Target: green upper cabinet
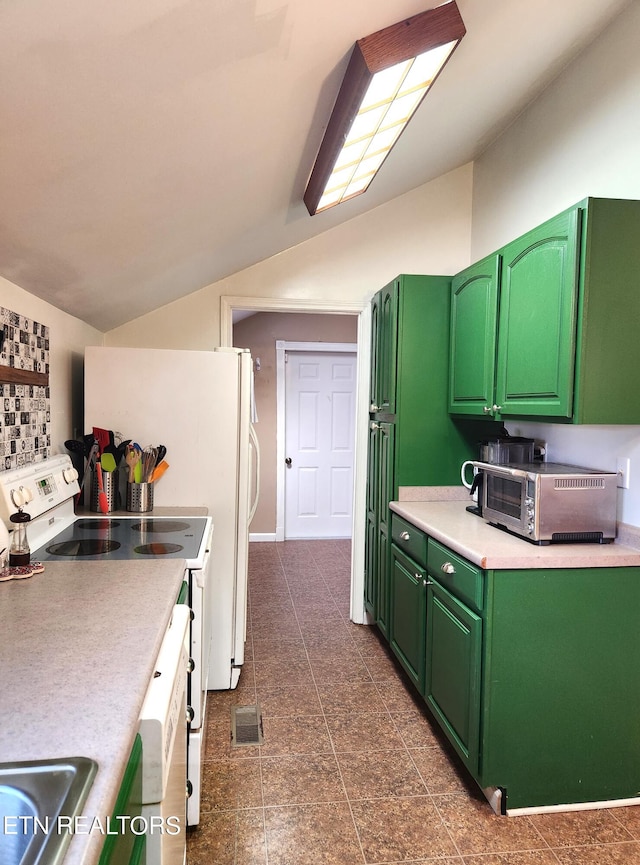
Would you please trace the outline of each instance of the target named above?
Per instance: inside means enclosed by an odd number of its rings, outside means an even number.
[[[630,391],[620,370],[640,363],[640,346],[635,330],[640,308],[640,293],[636,288],[640,264],[640,202],[589,198],[548,221],[455,277],[452,286],[451,353],[449,393],[449,411],[454,414],[495,417],[525,416],[577,423],[640,424],[640,392]]]
[[[577,264],[579,211],[574,209],[557,217],[505,247],[502,252],[497,358],[495,413],[569,418],[572,414],[577,296],[578,291]]]
[[[451,331],[449,382],[449,411],[453,413],[479,415],[488,414],[487,407],[493,406],[495,387],[495,360],[497,333],[498,287],[500,257],[495,254],[475,264],[454,278],[452,282]]]
[[[370,411],[393,414],[396,410],[396,377],[399,287],[399,280],[396,280],[378,292],[372,301],[372,357],[373,361],[370,390]]]

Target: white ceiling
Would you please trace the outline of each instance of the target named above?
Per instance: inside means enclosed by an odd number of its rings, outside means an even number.
[[[0,275],[60,308],[105,331],[311,237],[474,159],[631,0],[457,0],[468,33],[366,194],[324,213],[310,218],[301,198],[354,41],[438,3],[434,0],[154,0],[4,0],[0,12]]]

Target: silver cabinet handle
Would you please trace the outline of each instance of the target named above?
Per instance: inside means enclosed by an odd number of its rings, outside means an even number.
[[[498,412],[502,410],[502,406],[494,404],[492,408],[492,409],[494,412]]]
[[[376,422],[372,421],[370,424],[370,429],[373,430],[380,429],[380,424]]]
[[[370,408],[370,412],[375,412],[379,411],[379,405],[378,407],[375,403],[371,403]]]
[[[400,533],[400,539],[404,541],[408,541],[410,540],[410,536],[409,532],[405,530]]]
[[[195,716],[195,712],[193,708],[189,705],[188,705],[186,709],[186,719],[188,723],[192,723],[191,722]]]
[[[483,408],[483,412],[486,413],[491,413],[492,409],[490,406],[484,406]]]
[[[455,568],[452,563],[448,562],[446,562],[441,565],[441,571],[446,574],[455,574]]]

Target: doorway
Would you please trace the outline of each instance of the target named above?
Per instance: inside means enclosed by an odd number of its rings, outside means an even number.
[[[233,346],[233,314],[235,310],[259,312],[275,311],[297,313],[326,314],[345,314],[357,316],[357,380],[353,501],[351,583],[351,620],[357,623],[367,622],[364,606],[364,552],[366,485],[366,459],[368,435],[368,405],[371,321],[369,301],[349,302],[234,296],[222,296],[220,302],[220,346]]]
[[[284,539],[350,538],[353,530],[353,484],[354,476],[357,366],[357,344],[293,343],[278,340],[276,344],[277,368],[278,436],[284,455],[278,459],[278,511],[283,513]]]

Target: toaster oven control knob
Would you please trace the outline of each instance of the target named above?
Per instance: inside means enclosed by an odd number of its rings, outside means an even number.
[[[63,470],[63,478],[66,483],[69,484],[73,483],[78,477],[78,471],[74,468],[68,468]]]

